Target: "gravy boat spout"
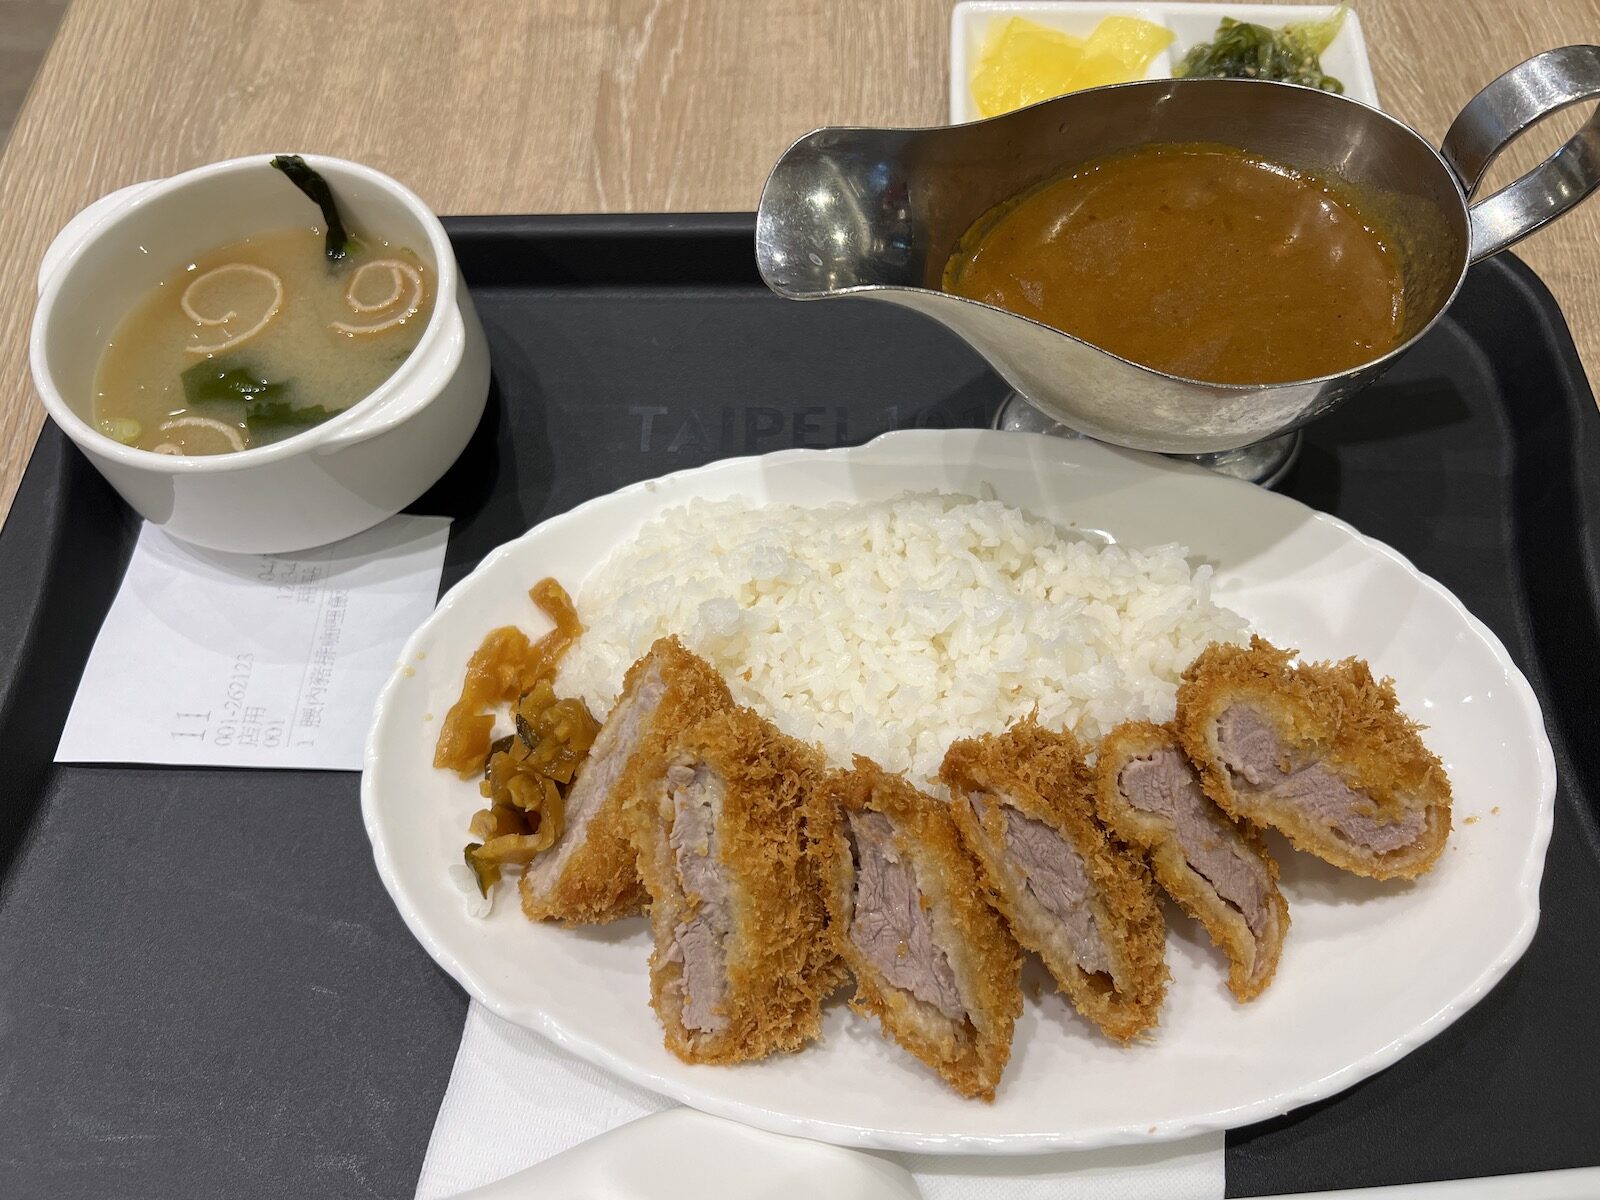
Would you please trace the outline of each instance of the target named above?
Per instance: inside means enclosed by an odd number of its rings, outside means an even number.
[[[1600,95],[1600,47],[1577,46],[1546,52],[1505,74],[1469,104],[1451,130],[1442,153],[1402,122],[1346,97],[1287,84],[1214,78],[1147,81],[1077,92],[983,122],[927,129],[821,128],[801,138],[779,159],[766,182],[758,210],[756,248],[759,271],[773,292],[797,300],[848,298],[888,301],[936,319],[971,344],[1018,393],[1059,423],[1097,439],[1138,449],[1192,455],[1234,450],[1294,431],[1377,377],[1430,327],[1452,300],[1471,262],[1500,250],[1577,202],[1600,183],[1600,161],[1584,149],[1600,142],[1600,116],[1542,167],[1469,209],[1469,196],[1490,157],[1534,120],[1578,100]],[[1401,264],[1404,304],[1402,339],[1392,351],[1337,374],[1284,383],[1228,385],[1184,378],[1137,364],[1037,321],[941,290],[945,265],[972,224],[997,205],[1082,161],[1146,145],[1183,142],[1220,143],[1345,184],[1384,227]]]

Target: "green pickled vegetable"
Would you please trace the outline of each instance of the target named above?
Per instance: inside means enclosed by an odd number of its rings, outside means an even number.
[[[518,739],[516,734],[508,734],[491,742],[488,754],[485,759],[484,775],[485,779],[489,779],[491,772],[490,765],[495,755],[512,749]]]
[[[269,381],[247,366],[240,364],[231,365],[208,360],[187,369],[181,375],[186,403],[190,407],[224,401],[271,401],[288,393],[287,383]]]
[[[498,864],[480,862],[475,856],[473,852],[482,848],[482,843],[468,843],[464,849],[464,861],[473,873],[481,895],[487,899],[491,887],[499,881],[501,873]]]
[[[1285,24],[1284,31],[1319,56],[1332,44],[1341,29],[1351,7],[1346,0],[1324,18]]]
[[[1345,88],[1339,80],[1324,73],[1319,58],[1337,34],[1348,12],[1349,4],[1342,4],[1327,17],[1316,21],[1296,22],[1277,29],[1223,17],[1213,42],[1196,45],[1185,55],[1175,74],[1180,77],[1215,77],[1271,80],[1302,85],[1342,94]]]
[[[347,248],[357,240],[346,230],[330,187],[325,178],[313,169],[298,155],[275,155],[269,164],[283,174],[320,209],[326,226],[325,253],[330,262],[340,263],[347,257]]]

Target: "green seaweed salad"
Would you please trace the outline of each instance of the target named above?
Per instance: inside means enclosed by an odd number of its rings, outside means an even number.
[[[1342,2],[1334,12],[1319,20],[1292,23],[1278,29],[1223,17],[1214,40],[1191,47],[1174,73],[1179,77],[1214,77],[1270,80],[1302,85],[1342,95],[1344,87],[1341,81],[1323,72],[1320,57],[1336,37],[1350,8]]]

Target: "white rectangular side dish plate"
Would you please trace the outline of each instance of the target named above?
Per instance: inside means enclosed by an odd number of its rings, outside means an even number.
[[[1161,25],[1174,32],[1174,43],[1153,60],[1145,79],[1170,79],[1176,65],[1191,47],[1213,39],[1223,16],[1274,27],[1321,17],[1333,12],[1334,5],[1258,5],[1191,3],[1084,3],[1073,0],[962,0],[952,10],[950,43],[949,120],[954,125],[981,119],[971,97],[970,79],[979,62],[983,44],[991,24],[1016,15],[1077,37],[1087,37],[1105,16],[1129,16]],[[1359,16],[1353,9],[1348,13],[1337,36],[1320,58],[1325,72],[1342,82],[1346,95],[1375,108],[1379,106]]]

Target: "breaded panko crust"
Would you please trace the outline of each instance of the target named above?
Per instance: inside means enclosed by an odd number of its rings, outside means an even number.
[[[641,912],[649,897],[636,866],[636,853],[624,811],[627,798],[639,779],[661,774],[667,745],[681,730],[713,712],[734,705],[726,683],[710,664],[685,648],[676,637],[660,638],[627,672],[617,704],[633,694],[654,659],[659,659],[666,692],[654,715],[643,730],[627,766],[586,827],[584,843],[571,853],[556,883],[536,894],[526,873],[519,883],[523,911],[530,920],[554,920],[570,926],[606,923]]]
[[[1400,712],[1391,679],[1375,681],[1366,662],[1351,657],[1336,663],[1293,663],[1296,651],[1279,649],[1254,636],[1249,647],[1212,643],[1186,670],[1178,690],[1176,727],[1186,753],[1200,769],[1207,794],[1231,816],[1281,830],[1297,848],[1356,874],[1375,878],[1414,877],[1429,870],[1441,854],[1451,829],[1451,788],[1441,761],[1421,741],[1420,726]],[[1281,740],[1309,758],[1313,756],[1373,801],[1379,814],[1423,811],[1427,816],[1422,834],[1410,844],[1382,854],[1353,845],[1286,804],[1258,803],[1234,790],[1216,744],[1216,720],[1231,704],[1246,702],[1271,721]]]
[[[641,913],[648,897],[633,864],[633,845],[621,831],[623,827],[619,806],[609,803],[589,823],[584,846],[574,852],[556,885],[542,894],[535,892],[526,873],[518,883],[523,912],[532,921],[558,921],[569,927],[607,923]]]
[[[1013,1026],[1022,1009],[1020,949],[993,908],[987,903],[976,865],[963,847],[946,804],[919,791],[900,775],[888,773],[867,758],[856,756],[853,770],[829,772],[820,787],[817,836],[830,929],[838,953],[857,981],[853,1009],[877,1017],[885,1033],[943,1077],[960,1095],[991,1101],[1010,1055]],[[893,823],[895,849],[912,867],[932,920],[935,940],[945,950],[968,1014],[960,1026],[885,979],[849,939],[855,878],[845,812],[881,812]]]
[[[1145,853],[1158,883],[1203,927],[1212,941],[1230,959],[1229,990],[1242,1003],[1260,995],[1273,980],[1290,920],[1287,903],[1277,885],[1278,868],[1257,831],[1219,811],[1217,815],[1236,831],[1244,846],[1263,864],[1269,883],[1265,900],[1276,920],[1270,923],[1259,944],[1242,913],[1220,897],[1211,883],[1191,867],[1169,819],[1136,809],[1127,802],[1118,783],[1122,770],[1130,762],[1168,748],[1184,753],[1174,729],[1145,721],[1130,721],[1116,727],[1102,740],[1094,768],[1096,809],[1101,819],[1120,841]]]
[[[695,911],[699,897],[684,894],[670,841],[673,812],[664,774],[653,786],[640,787],[629,800],[628,813],[638,851],[639,868],[652,900],[649,908],[655,945],[651,958],[651,1002],[664,1026],[666,1046],[684,1062],[718,1064],[747,1061],[798,1050],[821,1033],[821,1004],[843,979],[834,946],[826,931],[826,916],[810,839],[816,786],[826,765],[821,751],[789,737],[749,709],[735,708],[714,713],[680,734],[668,749],[666,760],[707,763],[724,785],[720,816],[715,825],[717,855],[728,879],[733,927],[725,941],[728,987],[722,1009],[728,1028],[715,1033],[686,1029],[681,1020],[681,965],[669,959],[675,928]]]
[[[1115,1041],[1126,1043],[1157,1024],[1169,977],[1165,959],[1165,926],[1150,875],[1141,857],[1109,838],[1094,814],[1092,775],[1073,734],[1046,730],[1029,717],[1002,733],[958,741],[949,748],[939,774],[952,792],[951,811],[965,843],[980,864],[986,891],[1021,943],[1038,952],[1075,1008]],[[1091,902],[1099,929],[1123,986],[1107,989],[1104,977],[1087,974],[1075,961],[1062,962],[1038,937],[1030,937],[1001,864],[988,849],[997,838],[998,827],[986,838],[965,796],[974,790],[999,795],[1024,814],[1055,829],[1079,853],[1099,903]]]

